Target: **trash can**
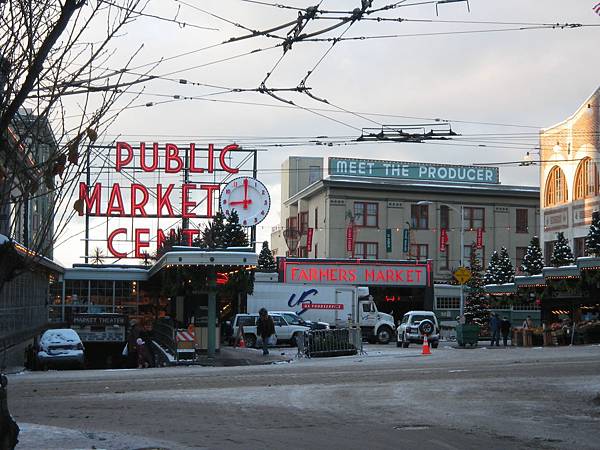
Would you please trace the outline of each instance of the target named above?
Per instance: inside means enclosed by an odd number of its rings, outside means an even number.
[[[477,345],[480,329],[479,325],[467,324],[460,324],[456,326],[456,336],[459,346],[463,347],[468,344],[472,346]]]

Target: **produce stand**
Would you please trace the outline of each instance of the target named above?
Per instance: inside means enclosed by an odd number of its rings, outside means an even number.
[[[472,346],[476,346],[478,342],[480,328],[478,325],[466,324],[459,324],[456,328],[456,336],[459,346],[464,347],[468,344]]]

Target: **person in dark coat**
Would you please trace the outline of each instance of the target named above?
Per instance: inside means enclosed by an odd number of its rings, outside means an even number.
[[[275,334],[275,328],[273,319],[269,316],[267,311],[264,307],[259,312],[259,317],[257,321],[257,334],[261,337],[262,341],[263,355],[269,355],[268,346],[268,342],[270,337]]]
[[[496,313],[492,313],[491,316],[489,323],[491,336],[491,346],[494,346],[494,343],[496,343],[496,346],[499,346],[500,326],[500,321]]]
[[[137,345],[136,341],[140,336],[142,329],[136,320],[134,319],[130,321],[130,328],[127,340],[127,368],[133,368],[137,367],[138,358]]]
[[[505,315],[500,323],[500,328],[502,335],[504,346],[507,347],[508,337],[512,326],[511,323]]]

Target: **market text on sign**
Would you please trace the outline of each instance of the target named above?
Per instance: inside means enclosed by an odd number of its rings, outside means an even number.
[[[397,282],[411,284],[421,284],[422,271],[413,269],[384,269],[362,268],[343,269],[334,267],[330,268],[308,268],[306,269],[294,267],[291,270],[292,281],[321,282],[333,282],[337,281],[354,282],[358,279],[373,283],[380,282]]]

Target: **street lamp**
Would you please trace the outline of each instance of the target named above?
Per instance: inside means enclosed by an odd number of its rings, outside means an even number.
[[[457,208],[445,203],[441,203],[439,204],[447,207],[460,214],[461,219],[460,224],[460,266],[463,267],[464,249],[464,206],[460,204],[460,212]],[[460,283],[460,317],[464,316],[464,285]],[[431,205],[435,203],[431,201],[419,201],[416,205]]]

